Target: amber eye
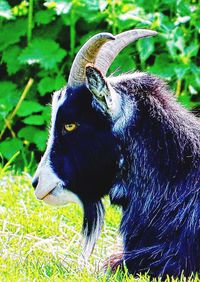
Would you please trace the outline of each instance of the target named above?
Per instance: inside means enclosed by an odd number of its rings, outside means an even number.
[[[77,129],[78,125],[77,123],[73,123],[69,124],[65,124],[64,127],[67,132],[71,132]]]

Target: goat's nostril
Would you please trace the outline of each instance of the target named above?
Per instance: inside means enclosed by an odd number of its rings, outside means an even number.
[[[37,187],[39,179],[38,177],[34,177],[32,181],[32,185],[34,188],[35,189]]]

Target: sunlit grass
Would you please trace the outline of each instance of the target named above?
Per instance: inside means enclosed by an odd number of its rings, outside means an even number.
[[[59,208],[48,206],[42,202],[37,201],[30,184],[30,176],[26,174],[15,176],[11,173],[6,171],[0,180],[0,277],[0,281],[89,281],[141,281],[145,282],[150,281],[148,276],[139,276],[135,278],[126,273],[124,274],[119,271],[115,274],[105,273],[102,269],[103,261],[120,248],[121,242],[118,231],[120,219],[120,209],[109,206],[109,202],[106,198],[104,202],[106,208],[106,222],[101,236],[88,264],[84,264],[81,254],[82,248],[81,226],[82,222],[82,210],[78,205],[72,204]],[[186,281],[183,277],[182,281]],[[200,281],[196,278],[195,281]]]
[[[108,208],[106,217],[109,224],[105,226],[101,236],[89,263],[84,267],[81,254],[82,248],[81,223],[82,225],[82,210],[78,205],[70,204],[61,208],[52,207],[36,200],[30,184],[30,177],[26,174],[17,177],[7,172],[0,181],[0,253],[1,277],[0,281],[10,281],[12,276],[12,281],[24,280],[29,281],[37,280],[60,281],[64,279],[67,281],[74,281],[81,277],[89,281],[93,281],[101,279],[99,273],[103,260],[116,249],[119,240],[117,228],[120,218],[120,212],[111,207]],[[104,202],[108,207],[108,201]]]

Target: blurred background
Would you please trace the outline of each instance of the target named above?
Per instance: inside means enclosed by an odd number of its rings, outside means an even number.
[[[9,166],[18,171],[22,170],[32,173],[42,153],[45,149],[50,119],[50,107],[52,92],[61,88],[66,84],[70,68],[75,55],[82,45],[93,35],[104,30],[116,34],[129,29],[138,28],[146,28],[158,31],[159,35],[155,38],[148,38],[140,40],[124,49],[111,66],[110,71],[116,74],[132,70],[146,71],[156,74],[167,81],[177,98],[184,106],[198,115],[200,111],[200,77],[199,60],[200,8],[199,1],[195,0],[130,0],[75,0],[71,1],[63,0],[45,0],[13,1],[0,0],[0,49],[1,65],[0,98],[0,166],[4,168]]]

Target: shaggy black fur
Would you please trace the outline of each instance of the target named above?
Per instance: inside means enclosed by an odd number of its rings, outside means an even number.
[[[159,275],[163,277],[167,275],[180,276],[182,272],[187,276],[194,272],[200,273],[200,157],[200,122],[176,102],[162,81],[155,77],[145,74],[139,78],[121,81],[118,85],[113,85],[116,91],[123,95],[130,105],[130,96],[133,106],[131,121],[122,132],[117,132],[117,136],[121,140],[126,161],[126,172],[121,183],[121,188],[115,189],[111,193],[112,202],[121,203],[124,208],[121,224],[121,230],[124,240],[124,260],[130,273],[134,274],[147,271],[154,277]],[[122,189],[121,199],[119,189]]]
[[[200,123],[194,116],[177,103],[163,82],[154,76],[144,74],[133,76],[122,76],[120,81],[111,80],[112,85],[122,98],[121,118],[113,122],[110,117],[102,113],[96,105],[91,94],[84,86],[77,89],[67,89],[66,101],[59,110],[56,120],[56,127],[55,138],[51,155],[51,164],[54,170],[65,183],[67,188],[77,194],[83,203],[85,213],[83,228],[89,242],[94,234],[94,230],[99,233],[103,218],[103,210],[101,199],[104,195],[110,193],[111,202],[123,206],[123,215],[120,228],[124,241],[124,253],[122,261],[126,264],[130,273],[148,272],[154,277],[159,275],[163,277],[167,275],[179,276],[183,272],[187,276],[194,272],[200,273],[200,135]],[[63,124],[75,121],[81,124],[77,130],[68,134],[63,134]]]

